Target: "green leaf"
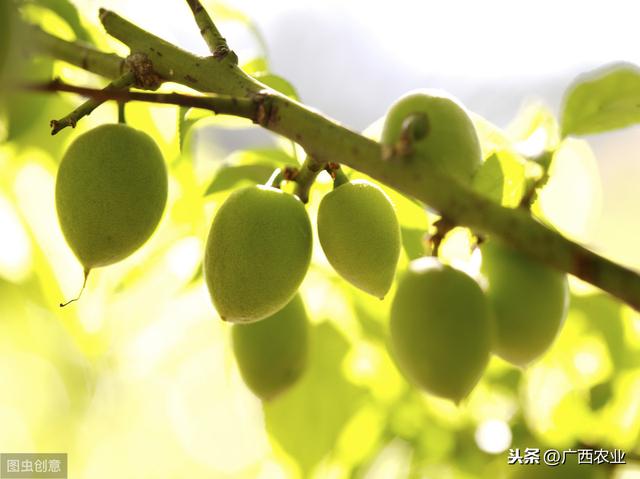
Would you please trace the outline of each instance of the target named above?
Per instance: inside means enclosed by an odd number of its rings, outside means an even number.
[[[412,260],[422,257],[425,253],[425,229],[420,229],[405,227],[401,227],[402,245],[409,259]]]
[[[191,108],[187,107],[181,106],[178,111],[178,129],[180,148],[182,151],[184,148],[188,133],[191,128],[198,120],[190,119],[186,117]]]
[[[274,169],[273,165],[265,164],[242,165],[236,166],[224,166],[220,168],[213,180],[207,189],[205,195],[209,195],[230,189],[243,182],[246,181],[256,184],[264,184],[269,178]]]
[[[291,83],[282,77],[271,73],[263,73],[254,75],[256,79],[277,91],[293,99],[298,101],[299,97],[296,90]]]
[[[630,349],[626,342],[622,316],[622,304],[608,295],[600,294],[585,296],[571,296],[571,309],[582,313],[588,324],[589,330],[602,335],[607,345],[612,362],[616,370],[627,368],[637,368],[640,364],[640,356],[637,351]]]
[[[333,450],[345,425],[361,405],[365,396],[364,390],[347,381],[342,372],[342,364],[349,349],[349,343],[330,322],[324,322],[312,329],[310,337],[311,345],[309,360],[309,368],[298,384],[284,395],[269,403],[265,403],[264,408],[266,427],[270,435],[298,464],[304,477],[310,477],[310,471],[328,454]]]
[[[525,182],[525,164],[521,158],[517,155],[508,150],[501,150],[491,154],[483,164],[473,180],[473,188],[480,193],[497,202],[509,207],[514,207],[518,205],[524,192]]]
[[[504,186],[504,177],[500,163],[497,154],[493,153],[483,164],[473,179],[473,188],[480,193],[498,203],[502,201]]]
[[[46,117],[48,104],[60,97],[45,93],[12,91],[6,101],[6,111],[9,121],[7,140],[13,140],[20,137],[37,128],[42,128],[49,130],[49,118]],[[25,65],[18,75],[18,81],[35,83],[48,81],[52,78],[53,65],[52,60],[45,58],[37,58]]]
[[[283,151],[278,149],[257,149],[253,150],[245,150],[233,153],[225,160],[225,164],[217,170],[205,193],[206,196],[233,188],[241,183],[246,182],[254,184],[261,184],[265,183],[273,172],[275,168],[290,165],[296,165],[295,159],[292,158]]]
[[[602,409],[613,398],[614,392],[612,381],[609,380],[598,384],[590,388],[589,393],[589,397],[591,409],[595,411]]]
[[[75,5],[69,0],[30,0],[35,4],[52,11],[64,20],[74,32],[78,40],[91,43],[92,39],[90,34],[87,29],[83,26],[82,22]]]
[[[640,70],[636,66],[628,64],[616,64],[589,73],[581,77],[567,90],[562,115],[562,135],[566,136],[571,134],[580,135],[598,133],[626,127],[640,122]]]
[[[268,71],[268,65],[267,60],[263,57],[257,57],[241,65],[242,70],[251,75],[256,75]]]

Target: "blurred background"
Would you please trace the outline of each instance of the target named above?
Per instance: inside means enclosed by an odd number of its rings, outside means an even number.
[[[59,232],[53,200],[55,171],[66,146],[81,132],[116,119],[116,107],[105,104],[73,130],[50,138],[48,120],[66,115],[81,101],[69,95],[32,95],[31,103],[21,103],[26,119],[5,118],[5,124],[24,122],[0,147],[0,452],[69,452],[70,477],[177,477],[266,478],[310,477],[421,478],[549,477],[516,473],[507,464],[508,448],[620,448],[630,455],[640,453],[640,318],[631,309],[575,281],[573,303],[563,330],[550,352],[523,372],[494,357],[481,383],[462,408],[416,391],[401,377],[386,350],[386,325],[390,296],[382,304],[355,290],[334,274],[316,243],[313,264],[301,290],[314,327],[309,369],[296,387],[272,402],[263,405],[243,385],[231,351],[228,327],[218,320],[200,276],[202,244],[216,208],[228,196],[229,188],[210,186],[222,167],[282,152],[294,159],[297,152],[286,142],[243,122],[212,118],[199,120],[182,152],[176,129],[177,108],[131,104],[126,108],[129,123],[150,133],[162,148],[171,171],[169,204],[161,225],[148,244],[124,262],[93,272],[81,301],[61,311],[56,304],[77,294],[83,273]],[[488,122],[483,141],[499,133],[523,148],[544,146],[558,131],[555,123],[566,88],[582,73],[620,60],[640,65],[634,2],[397,1],[392,2],[279,0],[204,2],[248,70],[268,70],[289,80],[304,102],[355,129],[364,130],[381,118],[394,100],[408,90],[425,87],[446,89]],[[562,232],[617,261],[639,269],[640,129],[635,128],[564,141],[556,179],[540,202],[548,220]],[[125,47],[103,34],[96,15],[99,7],[112,9],[144,28],[192,52],[208,53],[184,1],[75,0],[83,23],[99,47],[127,54]],[[554,477],[640,478],[640,466],[630,465],[555,472]],[[74,40],[74,30],[51,11],[33,4],[25,15],[54,34]],[[413,203],[394,195],[405,230],[425,231],[432,219]],[[56,61],[49,70],[75,84],[102,87],[105,81]],[[463,233],[451,239],[445,254],[463,256],[468,239]],[[309,203],[311,216],[330,184],[322,177]],[[401,269],[412,256],[403,254]]]

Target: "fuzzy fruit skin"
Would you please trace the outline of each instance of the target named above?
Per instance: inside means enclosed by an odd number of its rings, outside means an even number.
[[[231,194],[218,211],[211,226],[205,252],[204,273],[212,300],[217,311],[223,320],[233,322],[251,322],[263,319],[275,313],[286,305],[295,294],[306,274],[310,263],[312,247],[312,236],[310,220],[302,203],[294,196],[275,188],[264,186],[256,186],[238,190]]]
[[[556,271],[495,240],[489,240],[481,245],[482,259],[481,270],[488,282],[487,294],[495,316],[495,329],[494,352],[504,359],[518,366],[524,366],[540,356],[549,348],[560,330],[567,312],[569,297],[568,285],[566,275]]]
[[[66,240],[86,270],[115,263],[130,255],[146,242],[158,225],[166,203],[168,184],[167,172],[161,151],[153,140],[145,133],[121,124],[109,124],[100,126],[81,135],[70,145],[60,164],[56,181],[56,204],[59,221]]]
[[[425,174],[434,169],[451,176],[464,184],[469,184],[482,163],[481,147],[474,125],[463,107],[453,98],[438,90],[416,90],[405,95],[398,99],[387,112],[381,139],[383,145],[393,147],[401,138],[404,121],[411,115],[424,115],[426,122],[426,136],[413,142],[413,153],[408,157],[424,163]]]
[[[386,295],[393,281],[400,252],[400,227],[391,201],[380,188],[365,180],[356,180],[341,185],[323,197],[318,210],[318,233],[320,242],[324,252],[331,265],[341,276],[360,289],[382,299]]]
[[[290,387],[301,377],[307,364],[309,327],[307,314],[301,296],[297,293],[284,308],[263,320],[247,324],[234,324],[232,328],[232,340],[234,353],[244,382],[261,400],[271,400]]]
[[[412,262],[407,272],[399,281],[397,292],[392,304],[390,325],[392,350],[401,369],[414,383],[431,393],[458,402],[469,394],[481,377],[489,359],[491,343],[491,318],[488,302],[480,286],[467,274],[441,263],[433,258],[421,258]]]

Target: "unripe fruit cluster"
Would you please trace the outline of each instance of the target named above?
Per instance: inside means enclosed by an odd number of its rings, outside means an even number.
[[[414,261],[400,280],[391,310],[391,345],[395,358],[410,380],[431,393],[459,402],[471,392],[483,373],[492,352],[517,365],[524,366],[544,352],[556,336],[565,315],[568,295],[566,278],[491,238],[481,248],[487,287],[484,291],[473,278],[431,257]],[[218,210],[210,228],[203,263],[205,280],[213,303],[220,317],[231,324],[234,350],[242,376],[251,390],[264,400],[272,399],[293,384],[305,369],[308,345],[308,318],[298,290],[309,268],[312,250],[312,226],[304,205],[297,197],[274,186],[260,185],[234,191]],[[87,273],[93,268],[108,265],[128,257],[147,241],[159,223],[167,198],[167,171],[160,151],[149,135],[124,125],[104,125],[78,137],[67,151],[59,167],[56,188],[56,203],[60,224],[67,241]],[[378,298],[384,298],[393,284],[401,248],[400,227],[391,200],[379,187],[368,181],[349,181],[341,174],[319,205],[317,221],[318,236],[325,255],[337,273],[354,286]],[[431,92],[415,92],[400,99],[388,112],[382,138],[386,158],[421,175],[435,170],[463,184],[470,183],[481,162],[480,146],[473,125],[463,108],[452,98]]]

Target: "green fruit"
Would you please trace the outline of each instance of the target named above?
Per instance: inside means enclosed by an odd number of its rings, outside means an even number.
[[[400,279],[391,310],[391,346],[401,369],[412,381],[429,392],[458,402],[469,394],[481,377],[489,358],[491,344],[491,322],[489,305],[483,292],[474,279],[462,272],[439,262],[434,258],[422,258],[412,262],[407,273]]]
[[[272,399],[295,383],[304,372],[308,353],[308,320],[303,302],[299,295],[295,295],[293,299],[282,309],[273,315],[254,323],[233,325],[232,332],[233,349],[244,383],[258,396],[264,400]]]
[[[318,234],[324,253],[331,264],[340,275],[357,287],[381,299],[386,295],[393,281],[400,252],[400,227],[391,201],[380,188],[367,181],[357,180],[339,186],[322,199],[318,213]]]
[[[559,331],[567,312],[569,297],[566,275],[551,269],[519,252],[494,240],[490,240],[481,245],[482,259],[482,272],[488,281],[487,294],[495,316],[495,325],[494,352],[504,359],[516,365],[523,366],[543,354],[553,342]]]
[[[419,161],[423,166],[422,170],[426,173],[435,170],[452,177],[465,184],[469,184],[482,162],[481,148],[474,125],[463,107],[454,99],[438,91],[428,90],[419,90],[405,95],[396,101],[387,113],[380,143],[388,147],[397,147],[400,142],[409,140],[411,152],[407,157],[411,160]],[[410,117],[417,121],[410,140],[402,137]]]
[[[266,186],[254,186],[233,192],[216,214],[210,230],[205,252],[204,273],[212,300],[221,318],[231,322],[250,322],[260,320],[277,312],[291,300],[305,276],[310,263],[312,246],[312,237],[310,221],[303,205],[296,197],[278,189]]]
[[[128,256],[140,247],[152,234],[160,220],[166,203],[168,182],[166,169],[160,149],[146,133],[121,124],[111,124],[101,126],[81,135],[70,145],[59,167],[56,183],[56,206],[61,227],[67,242],[86,270],[114,263]]]

